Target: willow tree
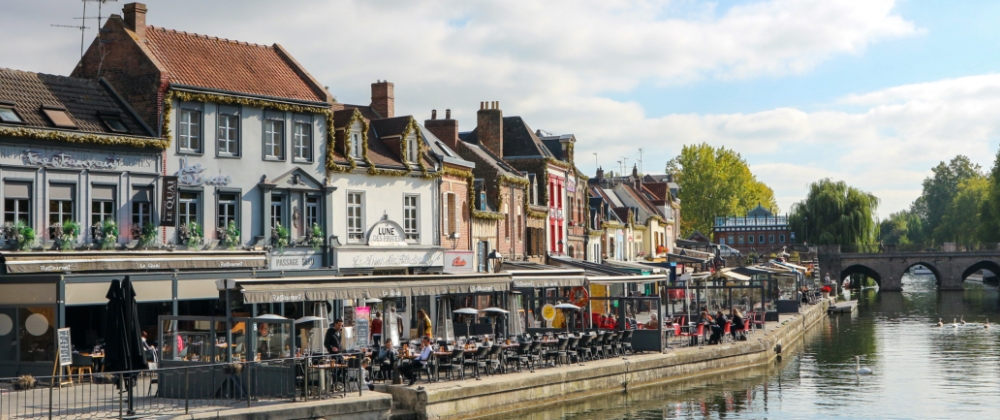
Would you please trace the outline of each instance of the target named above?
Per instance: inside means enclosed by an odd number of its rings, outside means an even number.
[[[790,214],[790,227],[808,243],[820,245],[870,245],[876,243],[879,231],[879,223],[877,217],[877,209],[880,200],[872,194],[847,185],[845,182],[823,179],[811,184],[806,199],[793,205]]]
[[[682,204],[682,233],[688,235],[695,231],[710,235],[715,217],[728,216],[742,216],[759,204],[773,212],[777,212],[777,206],[772,189],[762,182],[757,180],[740,154],[724,147],[715,148],[705,143],[697,145],[688,145],[683,147],[680,155],[668,162],[666,171],[673,174],[680,187],[679,197]]]

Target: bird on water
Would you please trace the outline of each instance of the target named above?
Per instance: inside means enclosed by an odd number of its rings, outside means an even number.
[[[873,370],[867,367],[861,367],[860,362],[860,356],[855,356],[856,362],[856,369],[855,373],[858,375],[871,375],[874,373]]]

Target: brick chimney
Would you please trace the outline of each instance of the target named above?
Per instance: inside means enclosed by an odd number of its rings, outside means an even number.
[[[146,18],[147,8],[145,4],[141,3],[129,3],[124,5],[123,11],[125,26],[134,32],[139,39],[145,39]]]
[[[478,120],[476,129],[479,143],[502,159],[503,157],[503,116],[498,101],[481,102],[481,107],[477,114]]]
[[[459,138],[458,121],[451,118],[451,112],[449,108],[446,112],[444,119],[437,119],[437,115],[436,110],[432,110],[432,114],[431,119],[425,121],[424,126],[435,136],[442,141],[453,150],[458,150],[458,146]]]
[[[371,84],[371,105],[378,114],[385,118],[390,118],[394,117],[394,87],[393,83],[386,81],[378,81]]]

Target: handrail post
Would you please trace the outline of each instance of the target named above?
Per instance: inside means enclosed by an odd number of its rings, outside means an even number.
[[[124,378],[124,374],[119,374],[119,414],[118,418],[121,419],[123,418],[123,405],[124,407],[123,397],[125,390]]]
[[[252,387],[253,383],[252,376],[252,369],[254,365],[254,362],[247,362],[246,366],[247,378],[247,385],[246,389],[247,401],[247,408],[251,407],[252,396]]]
[[[184,367],[185,383],[185,414],[189,414],[189,367]]]
[[[53,403],[53,391],[54,383],[57,377],[52,377],[54,378],[50,378],[49,397],[48,415],[48,419],[50,420],[52,419]],[[70,378],[72,382],[72,377],[70,374]],[[61,372],[61,367],[60,370]]]

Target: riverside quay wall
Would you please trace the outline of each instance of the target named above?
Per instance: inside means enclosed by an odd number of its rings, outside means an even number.
[[[664,354],[643,354],[621,358],[596,361],[550,369],[485,377],[481,380],[448,381],[426,384],[419,387],[381,386],[377,389],[393,396],[393,409],[415,413],[417,418],[445,420],[486,416],[617,392],[621,392],[626,388],[638,388],[759,366],[769,363],[779,356],[780,348],[786,349],[802,339],[804,333],[826,316],[829,302],[822,300],[821,304],[805,306],[799,314],[782,315],[778,324],[771,323],[765,331],[752,334],[747,341],[714,346],[678,348]]]

